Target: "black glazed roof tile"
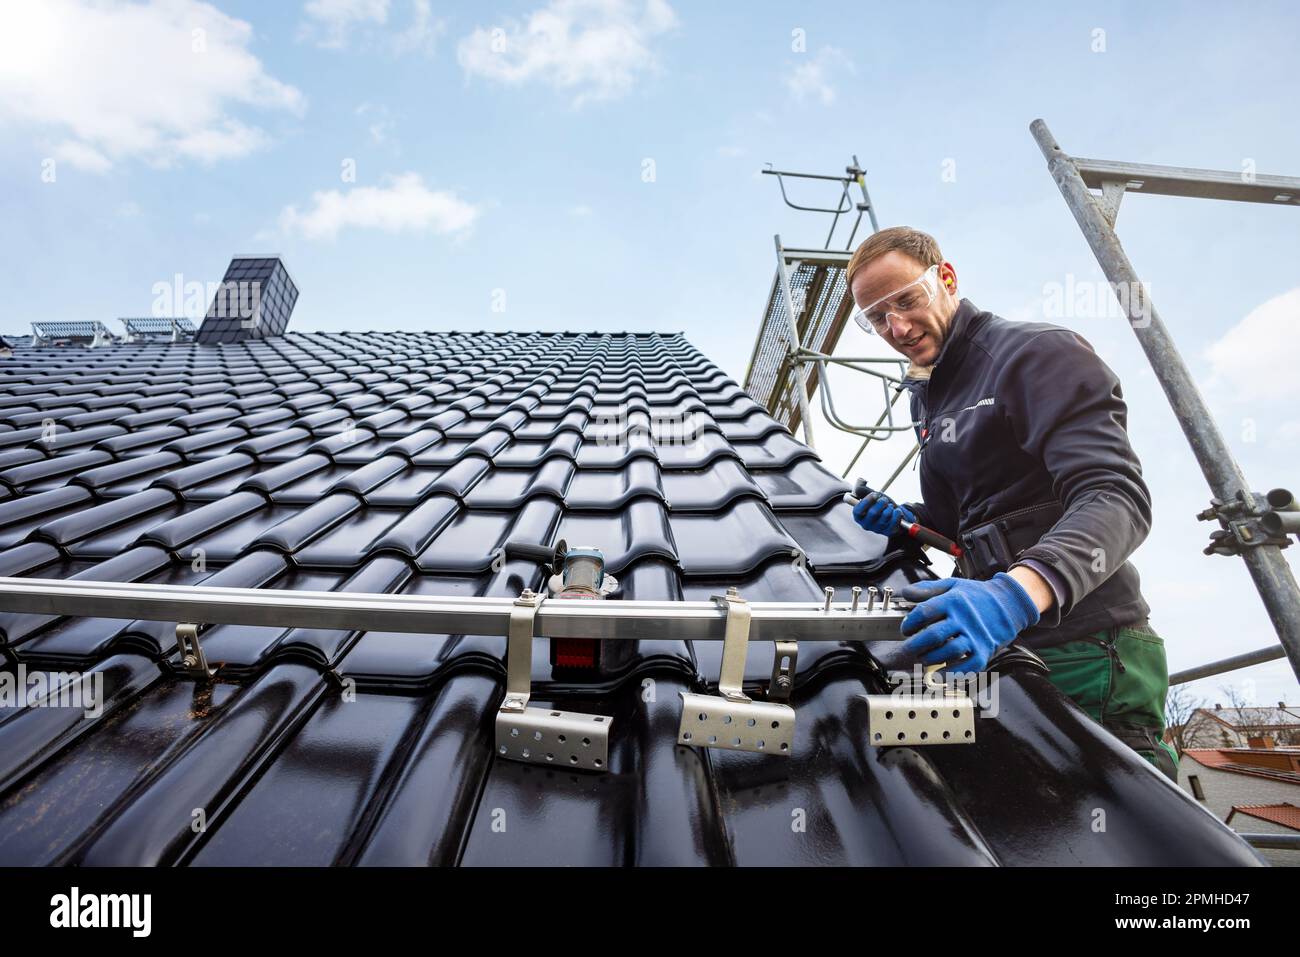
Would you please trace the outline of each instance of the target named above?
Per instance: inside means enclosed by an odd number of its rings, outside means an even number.
[[[844,520],[847,508],[837,496],[832,503],[817,511],[780,511],[774,513],[774,517],[787,534],[799,542],[814,567],[852,565],[860,562],[863,553],[883,554],[885,541],[882,537],[866,531],[853,522]]]
[[[756,469],[751,473],[754,481],[763,490],[773,510],[792,509],[818,509],[850,492],[850,485],[842,479],[833,475],[814,459],[800,459],[784,469],[764,470]]]
[[[664,500],[663,474],[654,459],[647,456],[639,456],[629,459],[624,468],[608,470],[585,468],[575,470],[566,459],[552,459],[542,468],[569,472],[574,476],[563,499],[568,507],[574,509],[606,510],[621,507],[634,498],[642,495]]]
[[[684,471],[667,470],[662,473],[663,491],[673,512],[716,512],[739,498],[747,496],[763,499],[765,495],[754,479],[735,459],[720,456],[706,469]]]
[[[612,515],[608,512],[566,511],[558,535],[573,546],[599,544],[605,556],[607,570],[617,575],[635,561],[649,557],[660,557],[674,563],[678,559],[667,512],[661,500],[645,497],[632,500]]]
[[[224,625],[202,629],[199,641],[219,674],[207,685],[175,672],[176,623],[0,613],[0,669],[80,669],[105,681],[102,713],[24,707],[0,713],[0,864],[292,864],[1245,863],[1252,853],[1062,698],[1032,666],[1002,670],[1005,709],[973,747],[878,751],[866,746],[860,693],[882,690],[876,663],[863,647],[803,642],[798,656],[796,755],[782,759],[677,746],[680,691],[701,690],[717,679],[722,645],[662,635],[632,644],[624,663],[597,686],[552,671],[543,640],[533,654],[534,703],[614,716],[610,775],[594,775],[500,761],[492,752],[492,719],[503,694],[505,637]],[[702,600],[736,586],[751,601],[821,601],[824,584],[901,585],[929,574],[905,555],[878,566],[884,542],[856,528],[839,499],[848,487],[680,335],[448,332],[292,333],[224,345],[154,343],[83,350],[20,348],[0,362],[0,575],[437,596],[513,595],[545,586],[538,566],[496,554],[507,541],[600,547],[619,586],[612,599]],[[747,683],[768,679],[773,648],[755,644],[746,663]],[[1123,804],[1113,835],[1098,837],[1085,810]],[[203,832],[190,828],[193,807],[214,809]],[[790,829],[792,808],[805,809],[808,833]],[[869,649],[888,664],[892,646]]]

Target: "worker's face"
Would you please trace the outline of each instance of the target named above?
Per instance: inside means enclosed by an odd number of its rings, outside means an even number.
[[[916,308],[895,311],[882,306],[888,314],[883,323],[874,330],[894,349],[919,366],[929,366],[937,359],[951,320],[959,304],[956,275],[951,265],[945,262],[938,268],[936,293],[931,301]],[[855,274],[851,290],[855,303],[860,307],[871,306],[883,297],[891,295],[924,274],[927,268],[905,253],[895,250],[878,257]]]

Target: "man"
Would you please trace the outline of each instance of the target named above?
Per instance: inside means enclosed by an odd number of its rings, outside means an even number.
[[[1014,639],[1044,658],[1056,687],[1162,771],[1176,780],[1176,752],[1162,740],[1168,677],[1163,641],[1150,627],[1136,569],[1126,560],[1150,531],[1150,497],[1126,431],[1126,409],[1118,379],[1080,335],[1046,323],[1008,322],[958,297],[957,274],[930,235],[903,226],[874,233],[856,250],[846,270],[858,322],[911,361],[906,381],[920,445],[921,503],[899,505],[880,493],[867,494],[854,510],[854,518],[865,530],[897,536],[900,517],[919,522],[963,544],[970,576],[912,585],[900,595],[918,604],[903,620],[904,649],[925,664],[945,663],[951,671],[983,671],[992,656]]]

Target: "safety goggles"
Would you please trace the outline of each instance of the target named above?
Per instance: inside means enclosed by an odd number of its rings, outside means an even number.
[[[930,267],[916,279],[865,307],[856,309],[852,317],[865,332],[878,335],[887,328],[888,318],[891,314],[901,316],[923,310],[932,303],[937,291],[939,264]]]

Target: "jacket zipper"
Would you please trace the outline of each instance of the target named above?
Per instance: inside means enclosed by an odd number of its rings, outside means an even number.
[[[1060,502],[1052,501],[1020,508],[1007,513],[1003,513],[976,526],[976,529],[985,525],[1003,521],[1036,511],[1055,505],[1060,505]]]

